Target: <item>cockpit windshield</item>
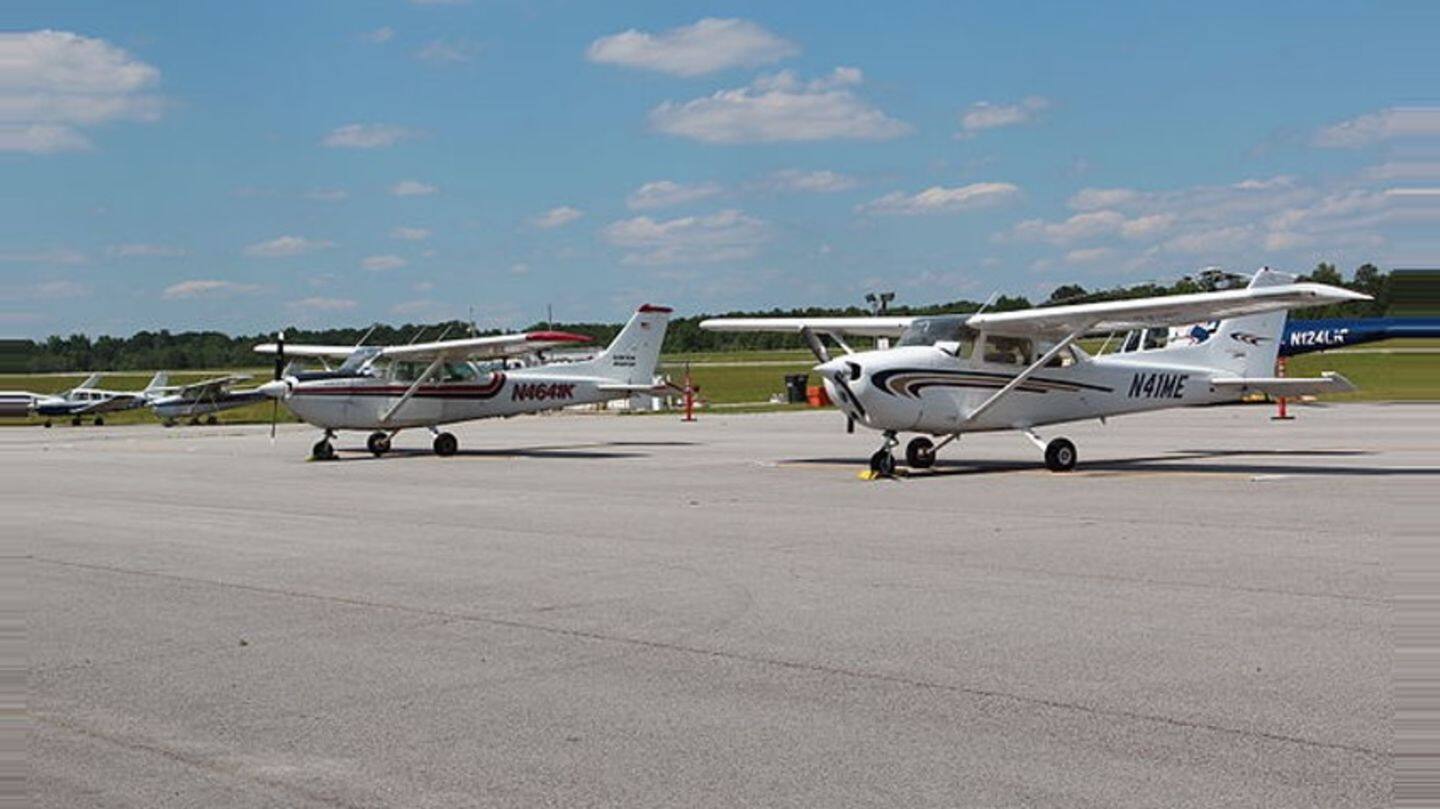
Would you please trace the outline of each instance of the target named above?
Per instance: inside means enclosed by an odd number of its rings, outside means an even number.
[[[944,315],[940,316],[916,318],[904,331],[898,342],[898,346],[933,346],[939,343],[958,344],[957,355],[968,356],[970,348],[973,344],[977,335],[975,330],[965,325],[968,315]]]

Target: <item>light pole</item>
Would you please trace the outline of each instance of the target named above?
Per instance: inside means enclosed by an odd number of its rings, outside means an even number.
[[[889,303],[895,299],[895,292],[891,291],[866,293],[864,299],[870,306],[873,315],[882,316],[887,313]],[[890,348],[890,340],[886,337],[879,337],[876,342],[877,348],[883,350]]]

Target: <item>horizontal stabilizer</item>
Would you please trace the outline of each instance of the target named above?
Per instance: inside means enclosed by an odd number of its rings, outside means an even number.
[[[1211,385],[1217,389],[1246,393],[1255,392],[1288,397],[1351,392],[1358,388],[1346,377],[1336,372],[1323,372],[1322,376],[1317,378],[1225,378],[1212,380]]]
[[[671,389],[670,385],[666,383],[647,384],[611,383],[601,383],[596,386],[600,391],[605,392],[638,394],[652,394],[659,395],[665,393]]]

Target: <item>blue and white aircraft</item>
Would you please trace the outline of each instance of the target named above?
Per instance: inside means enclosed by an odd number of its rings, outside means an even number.
[[[103,375],[93,374],[75,387],[59,394],[6,393],[4,398],[30,396],[28,411],[45,418],[44,427],[51,427],[55,418],[69,418],[73,426],[81,426],[85,417],[93,417],[93,422],[97,427],[104,424],[103,414],[144,407],[165,379],[163,374],[157,374],[142,392],[101,390],[97,386]]]

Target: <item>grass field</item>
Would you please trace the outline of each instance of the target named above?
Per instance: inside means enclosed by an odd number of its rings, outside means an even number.
[[[1289,376],[1314,376],[1323,371],[1337,371],[1348,377],[1361,389],[1354,393],[1335,396],[1336,400],[1369,401],[1440,400],[1440,340],[1397,340],[1346,351],[1306,355],[1289,361]],[[783,376],[795,373],[811,373],[810,384],[819,383],[813,374],[814,358],[806,351],[745,352],[668,355],[662,359],[661,370],[679,385],[689,362],[692,380],[699,388],[702,401],[731,410],[768,409],[759,404],[784,391]],[[0,375],[0,390],[48,393],[70,389],[87,375],[46,374],[42,375]],[[222,423],[269,422],[272,406],[263,403],[216,414]],[[149,381],[151,373],[125,372],[105,375],[101,387],[118,390],[140,390]],[[104,415],[107,423],[120,424],[152,422],[156,420],[147,408]],[[216,371],[172,373],[171,384],[182,384],[214,376]],[[0,419],[0,424],[19,425],[41,423],[42,419]],[[1433,349],[1437,353],[1378,353],[1387,349]],[[250,385],[266,379],[269,370],[244,369],[253,376]],[[283,406],[279,411],[280,421],[296,420]]]

